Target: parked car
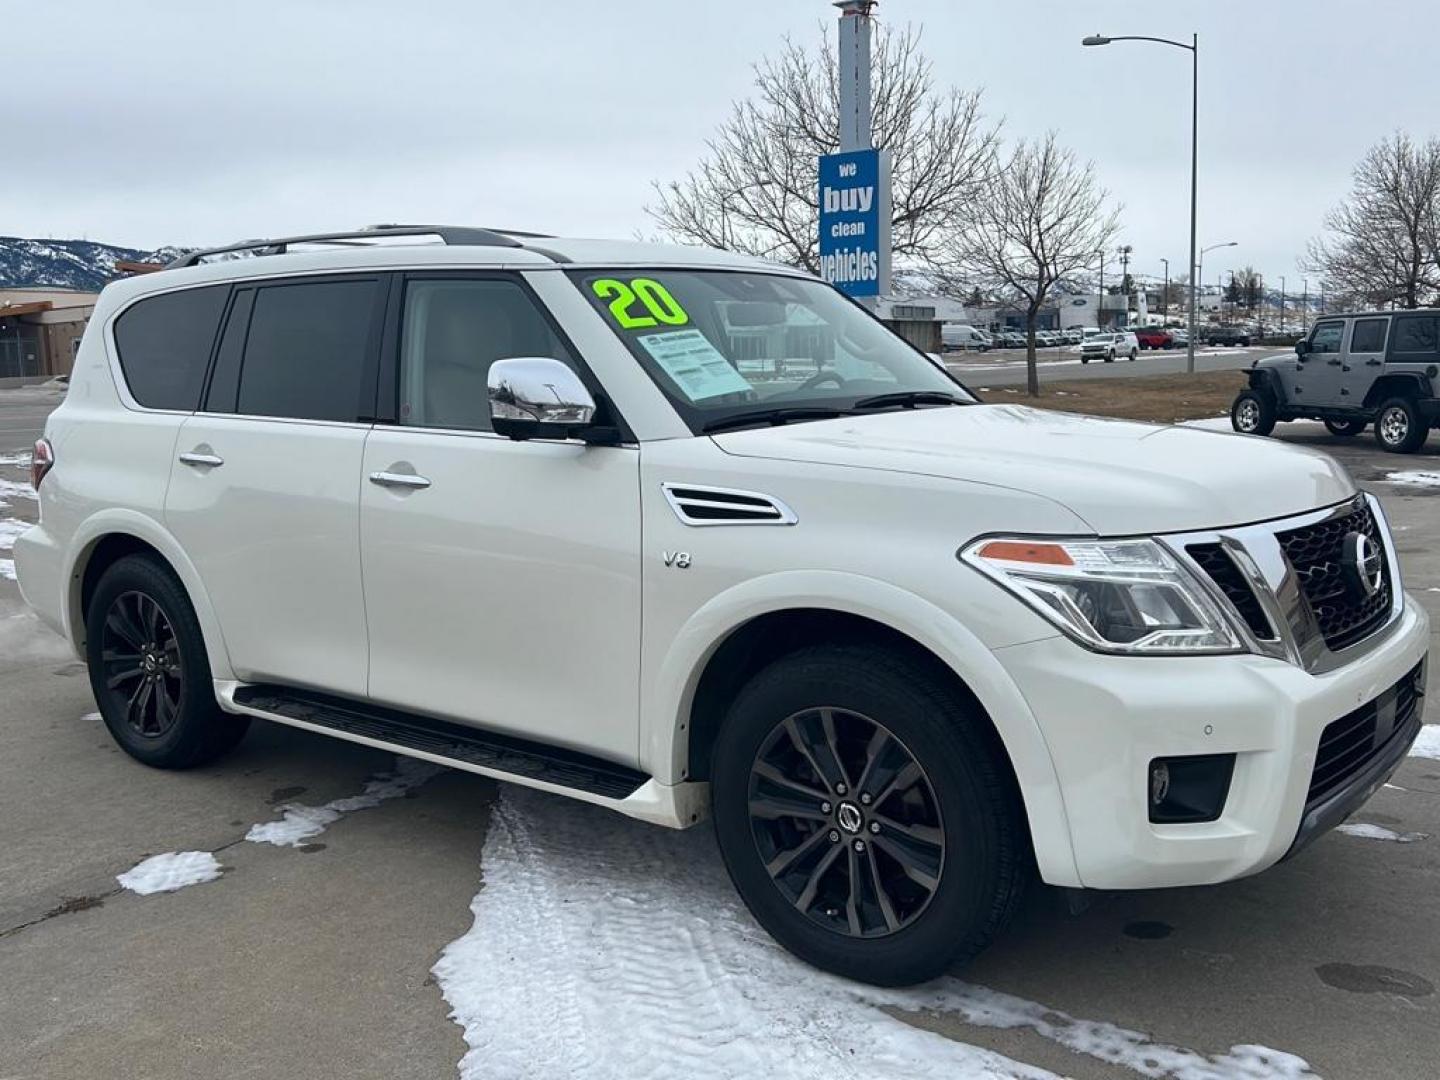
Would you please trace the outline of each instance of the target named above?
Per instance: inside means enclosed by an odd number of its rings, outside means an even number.
[[[1084,337],[1082,329],[1078,327],[1072,327],[1067,329],[1063,333],[1063,339],[1065,344],[1075,345],[1080,343]]]
[[[1433,376],[1440,359],[1440,309],[1398,313],[1368,312],[1318,319],[1309,336],[1296,344],[1294,355],[1260,358],[1249,368],[1248,385],[1232,403],[1232,426],[1242,434],[1269,435],[1277,422],[1319,418],[1336,437],[1357,436],[1373,423],[1375,439],[1382,449],[1398,453],[1414,453],[1424,445],[1430,429],[1440,422],[1440,401],[1435,394]]]
[[[1174,336],[1167,330],[1157,327],[1141,327],[1135,329],[1134,334],[1140,349],[1170,349],[1174,347]]]
[[[1082,363],[1087,364],[1093,359],[1101,359],[1105,362],[1112,362],[1118,358],[1126,358],[1134,362],[1138,354],[1139,345],[1136,335],[1128,331],[1098,333],[1086,338],[1080,347],[1080,358]]]
[[[1187,347],[1189,342],[1189,333],[1187,328],[1169,328],[1174,347],[1179,348]]]
[[[1018,331],[1008,330],[1000,333],[998,337],[1002,343],[1002,347],[1009,348],[1025,348],[1027,343],[1026,335]]]
[[[1212,346],[1237,346],[1248,347],[1252,340],[1252,334],[1248,329],[1232,327],[1211,327],[1206,331],[1204,336],[1207,343]]]
[[[25,598],[86,662],[101,718],[123,751],[151,767],[187,768],[218,760],[260,719],[549,791],[675,829],[712,817],[723,863],[758,923],[800,957],[833,973],[889,985],[927,980],[982,949],[1005,925],[1031,875],[1058,887],[1114,890],[1210,884],[1264,870],[1350,815],[1396,769],[1419,730],[1429,629],[1425,608],[1403,594],[1385,516],[1339,466],[1306,450],[1203,432],[977,403],[955,379],[821,280],[737,253],[456,228],[395,228],[254,242],[183,256],[166,271],[114,281],[101,292],[74,362],[74,392],[49,415],[32,459],[40,522],[14,543]],[[1435,346],[1434,317],[1403,335],[1408,347]],[[1351,900],[1388,887],[1354,879]]]
[[[942,345],[946,351],[988,351],[992,346],[992,341],[986,333],[972,326],[955,323],[946,323],[941,325]]]

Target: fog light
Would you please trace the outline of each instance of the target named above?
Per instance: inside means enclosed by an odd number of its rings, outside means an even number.
[[[1217,820],[1223,810],[1235,765],[1235,754],[1221,754],[1154,759],[1150,762],[1148,772],[1149,820],[1154,823],[1191,823]]]

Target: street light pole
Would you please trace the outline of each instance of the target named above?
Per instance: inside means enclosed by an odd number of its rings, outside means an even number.
[[[1162,257],[1160,261],[1164,264],[1164,286],[1161,297],[1161,307],[1162,325],[1165,320],[1167,315],[1167,311],[1169,280],[1169,264],[1168,259]]]
[[[1187,50],[1192,53],[1192,135],[1190,213],[1190,239],[1189,262],[1191,277],[1188,321],[1189,325],[1187,349],[1187,373],[1195,373],[1195,352],[1197,289],[1195,270],[1197,263],[1198,151],[1198,34],[1192,33],[1192,42],[1188,45],[1180,41],[1148,36],[1117,36],[1091,35],[1082,40],[1083,46],[1099,46],[1108,45],[1115,41],[1144,41],[1163,44]]]

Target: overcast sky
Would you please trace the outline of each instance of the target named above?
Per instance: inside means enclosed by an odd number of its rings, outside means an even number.
[[[588,0],[250,0],[242,5],[173,0],[0,0],[6,137],[0,168],[0,235],[85,237],[144,248],[339,228],[383,221],[471,223],[577,235],[626,237],[649,228],[650,181],[678,176],[702,153],[704,139],[752,84],[750,66],[788,34],[804,40],[835,31],[828,0],[627,0],[605,4]],[[1189,54],[1139,42],[1082,50],[1085,33],[1201,36],[1200,243],[1240,242],[1206,258],[1206,280],[1247,263],[1299,290],[1297,259],[1327,208],[1345,194],[1352,166],[1368,145],[1398,128],[1422,138],[1440,132],[1434,46],[1440,38],[1440,5],[1430,0],[882,0],[876,14],[885,21],[920,25],[940,83],[983,88],[986,107],[1014,138],[1056,129],[1063,141],[1095,160],[1103,182],[1123,205],[1124,240],[1134,245],[1134,271],[1159,274],[1164,256],[1178,274],[1188,245]]]

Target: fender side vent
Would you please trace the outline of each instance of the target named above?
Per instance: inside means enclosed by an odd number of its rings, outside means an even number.
[[[683,523],[693,526],[748,524],[771,525],[793,525],[798,518],[789,507],[778,499],[760,493],[702,486],[691,486],[663,483],[662,489],[671,507]]]

